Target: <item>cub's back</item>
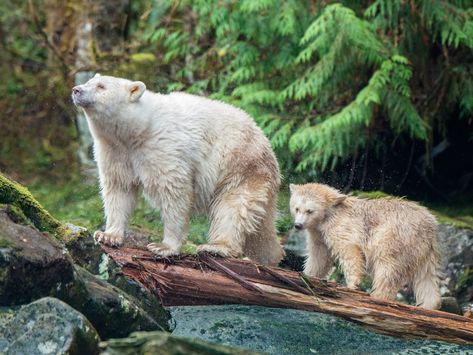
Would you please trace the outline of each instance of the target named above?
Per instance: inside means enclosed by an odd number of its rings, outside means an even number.
[[[405,200],[398,198],[382,198],[378,199],[358,199],[354,206],[357,213],[363,216],[363,221],[368,229],[379,228],[391,228],[400,232],[400,238],[406,237],[421,233],[432,237],[436,237],[437,229],[437,222],[434,216],[424,207],[414,202]]]

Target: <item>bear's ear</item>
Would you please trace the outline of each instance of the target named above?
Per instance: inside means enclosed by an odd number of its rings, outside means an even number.
[[[295,189],[295,185],[293,184],[289,184],[289,189],[290,193],[293,193]]]
[[[348,196],[340,194],[333,198],[332,203],[332,207],[335,207],[339,205],[345,201]]]
[[[101,76],[101,74],[97,73],[96,73],[93,78],[97,78]]]
[[[135,81],[130,84],[129,89],[128,87],[129,93],[130,101],[133,102],[137,102],[146,90],[146,87],[144,83],[140,81]]]

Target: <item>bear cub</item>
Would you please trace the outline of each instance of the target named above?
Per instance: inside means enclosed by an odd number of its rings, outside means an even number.
[[[437,309],[441,302],[438,276],[440,255],[439,250],[437,224],[435,217],[425,208],[415,203],[396,198],[362,199],[345,195],[335,189],[323,184],[311,183],[302,185],[290,185],[290,209],[295,221],[295,229],[306,230],[308,255],[305,264],[304,273],[314,277],[326,277],[336,259],[340,263],[348,287],[357,289],[365,273],[369,274],[373,281],[372,295],[379,298],[394,299],[398,290],[407,284],[413,288],[417,304],[428,309]]]

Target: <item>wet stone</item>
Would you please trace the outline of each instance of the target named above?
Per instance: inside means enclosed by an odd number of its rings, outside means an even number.
[[[173,335],[193,337],[220,344],[234,346],[278,355],[307,354],[408,354],[437,354],[441,353],[464,354],[473,354],[473,346],[463,346],[441,342],[422,340],[408,340],[377,334],[369,331],[358,325],[330,315],[287,309],[279,309],[251,306],[230,305],[226,306],[209,306],[171,307],[171,313],[176,323]]]
[[[0,312],[0,353],[5,354],[88,354],[98,354],[99,350],[98,345],[100,338],[93,326],[82,314],[58,299],[46,297],[15,310]]]

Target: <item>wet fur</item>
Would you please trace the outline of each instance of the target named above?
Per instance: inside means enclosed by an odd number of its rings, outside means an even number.
[[[142,83],[106,76],[97,76],[81,87],[85,93],[80,97],[73,97],[77,105],[83,107],[94,139],[95,158],[98,164],[107,224],[105,232],[96,232],[97,239],[107,244],[120,245],[123,241],[125,228],[134,209],[138,191],[142,190],[149,203],[160,211],[164,226],[164,237],[162,243],[151,243],[147,248],[159,255],[176,255],[187,238],[190,216],[195,212],[209,215],[210,223],[208,243],[199,247],[199,251],[209,251],[225,256],[239,256],[244,254],[263,264],[277,264],[283,255],[274,227],[277,193],[280,182],[279,168],[274,154],[267,139],[251,118],[244,112],[233,106],[206,98],[179,92],[163,95],[147,91]],[[99,83],[104,86],[104,90],[97,88]]]
[[[307,184],[303,185],[291,185],[291,193],[290,208],[296,222],[301,224],[307,231],[308,256],[305,265],[305,274],[317,277],[326,277],[335,260],[339,261],[344,273],[348,287],[357,288],[366,272],[373,278],[373,296],[386,299],[394,299],[398,290],[407,284],[413,287],[418,305],[431,309],[437,309],[440,305],[439,279],[438,275],[440,255],[438,243],[437,223],[433,215],[425,208],[415,203],[395,198],[385,198],[370,200],[347,196],[326,185],[318,184]]]

